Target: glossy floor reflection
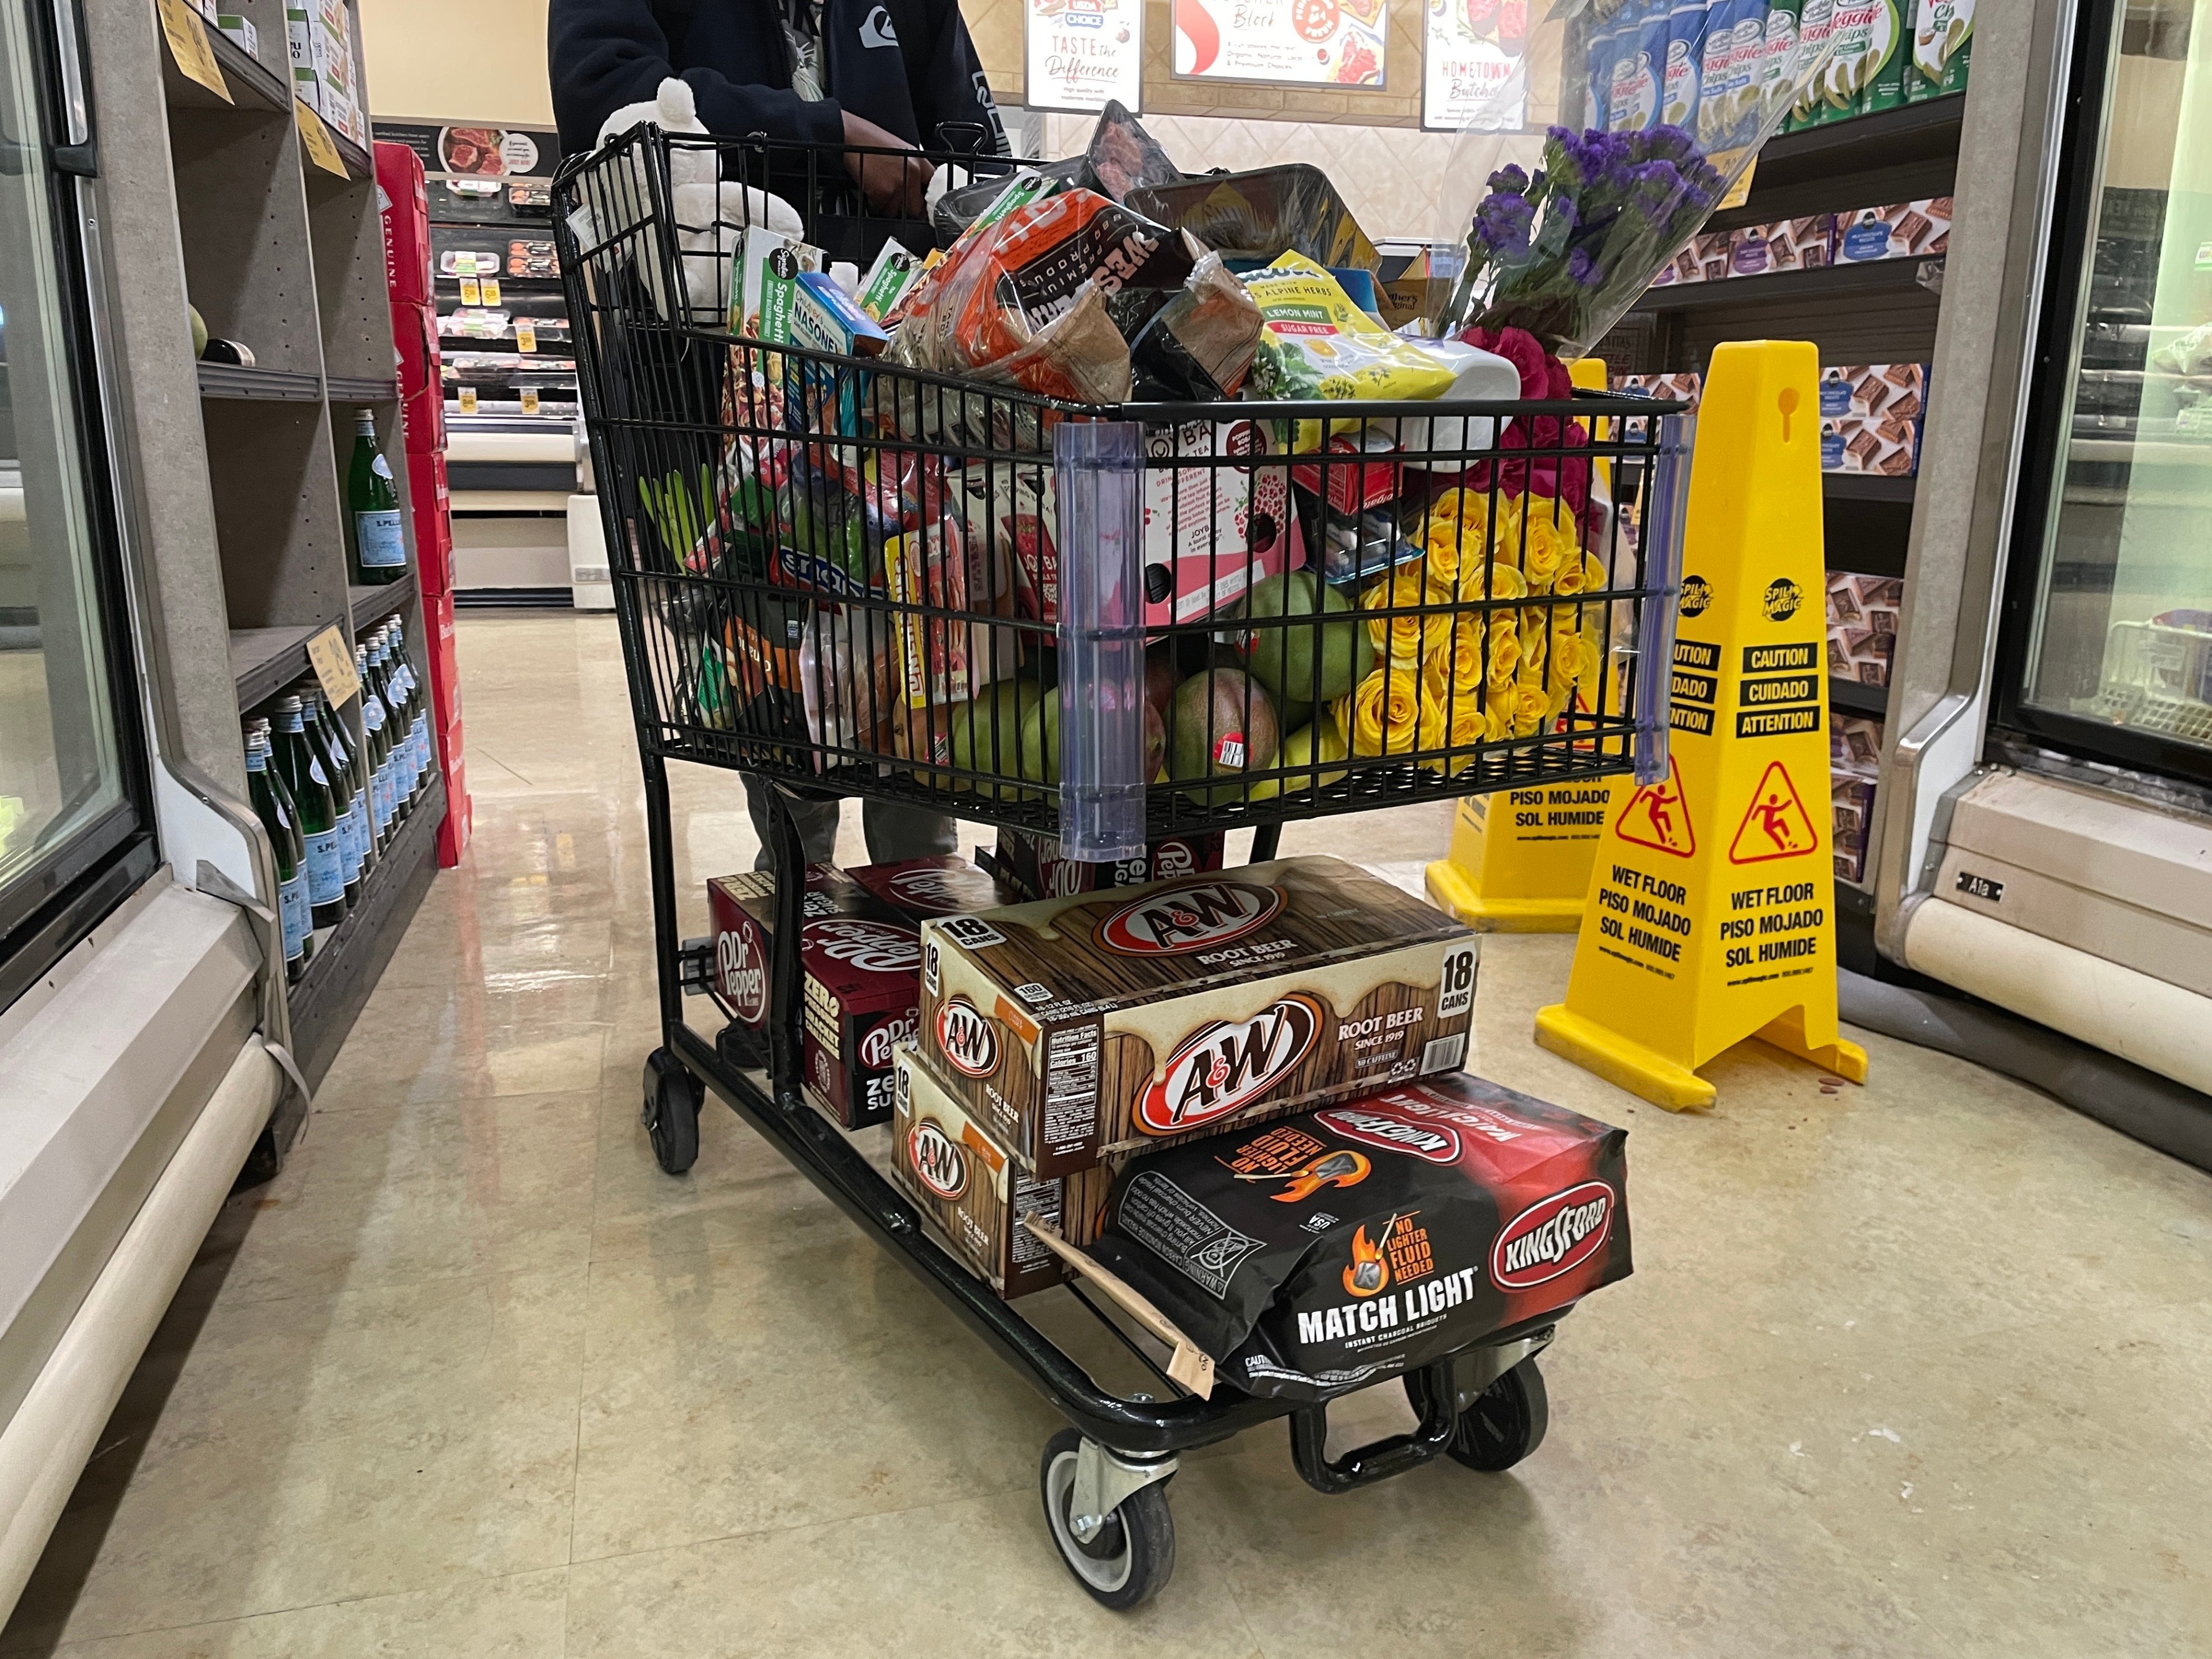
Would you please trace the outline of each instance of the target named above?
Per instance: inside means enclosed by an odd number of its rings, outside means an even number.
[[[1109,1616],[1080,1595],[1051,1552],[1036,1498],[1036,1457],[1054,1425],[1038,1399],[726,1111],[710,1107],[692,1175],[660,1176],[636,1121],[641,1061],[656,1032],[639,771],[611,619],[472,616],[460,625],[477,842],[462,869],[442,874],[323,1089],[307,1136],[281,1179],[228,1205],[111,1425],[0,1650],[123,1659],[690,1659],[693,1656],[1334,1656],[2201,1655],[2212,1649],[2212,1182],[2002,1079],[1871,1036],[1873,1082],[1856,1090],[1753,1045],[1711,1067],[1721,1104],[1701,1119],[1650,1109],[1533,1046],[1531,1017],[1565,985],[1569,940],[1495,939],[1481,969],[1477,1067],[1631,1128],[1638,1273],[1573,1316],[1550,1358],[1551,1437],[1513,1474],[1481,1478],[1447,1463],[1341,1499],[1308,1492],[1273,1427],[1188,1461],[1172,1491],[1181,1549],[1174,1583],[1139,1616]],[[702,774],[678,780],[681,890],[690,931],[703,931],[702,878],[750,866],[754,841],[734,780]],[[1305,825],[1285,846],[1356,857],[1415,887],[1448,823],[1428,811]],[[1343,1434],[1390,1432],[1404,1409],[1388,1388],[1340,1408]]]

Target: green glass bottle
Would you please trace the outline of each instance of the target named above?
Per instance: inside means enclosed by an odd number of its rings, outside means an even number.
[[[395,483],[389,464],[378,447],[374,416],[369,410],[356,412],[355,446],[348,476],[347,507],[354,540],[358,582],[379,586],[398,580],[406,568],[406,552]]]
[[[360,642],[356,648],[356,672],[360,681],[364,732],[364,760],[369,772],[373,833],[380,852],[388,848],[393,824],[392,800],[390,787],[388,716],[374,679],[368,644]]]
[[[328,783],[313,757],[304,729],[302,706],[299,698],[287,695],[276,704],[273,759],[294,799],[304,844],[303,854],[313,925],[318,928],[336,926],[346,913],[344,875],[336,808]]]
[[[330,787],[340,837],[341,866],[344,875],[344,898],[348,911],[358,907],[362,883],[366,872],[367,848],[357,839],[353,792],[347,769],[338,760],[331,730],[333,722],[319,690],[311,682],[295,690],[302,704],[303,725],[312,756]]]
[[[250,799],[270,839],[277,871],[280,924],[288,981],[295,983],[303,971],[311,947],[312,919],[304,871],[301,868],[301,841],[287,791],[270,767],[270,744],[266,726],[256,726],[248,735],[246,754]]]

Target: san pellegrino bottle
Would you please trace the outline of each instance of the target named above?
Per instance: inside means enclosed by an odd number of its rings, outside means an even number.
[[[303,726],[315,763],[320,768],[330,787],[339,832],[342,869],[344,874],[345,903],[349,910],[357,907],[361,896],[361,884],[366,874],[368,848],[357,836],[354,793],[348,769],[338,758],[343,751],[335,746],[331,727],[335,725],[319,690],[310,684],[297,690],[302,705]]]
[[[386,711],[377,690],[372,672],[368,645],[356,644],[356,671],[361,682],[361,698],[363,715],[365,760],[370,774],[370,792],[374,833],[380,850],[389,846],[392,817]]]
[[[410,815],[416,800],[418,774],[416,750],[412,731],[412,709],[393,628],[389,623],[380,631],[380,663],[387,708],[392,720],[392,732],[398,763],[395,782],[403,818]]]
[[[431,744],[428,702],[412,662],[405,650],[404,622],[395,617],[392,624],[394,653],[409,712],[409,731],[414,751],[415,787],[413,798],[419,802],[436,763]]]
[[[301,840],[288,792],[270,766],[270,742],[266,726],[256,725],[248,735],[246,754],[250,799],[270,839],[277,868],[280,924],[288,981],[296,982],[304,969],[311,948],[312,918],[305,875],[301,866]]]
[[[355,842],[361,851],[364,874],[376,861],[376,845],[368,800],[368,777],[357,742],[337,709],[324,701],[324,726],[334,761],[345,773],[352,796],[351,816]]]
[[[355,428],[356,439],[348,477],[347,507],[354,532],[359,579],[362,584],[379,585],[396,580],[405,570],[406,553],[396,489],[390,465],[377,444],[374,413],[364,409],[357,412]]]
[[[345,888],[337,811],[328,783],[308,747],[299,697],[286,696],[276,703],[274,761],[293,797],[304,843],[303,853],[313,922],[315,927],[333,927],[346,913]]]

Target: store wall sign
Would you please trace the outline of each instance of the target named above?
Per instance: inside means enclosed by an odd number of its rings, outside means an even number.
[[[1384,0],[1174,0],[1173,72],[1176,77],[1380,89],[1384,86],[1387,20]]]
[[[427,173],[475,179],[550,178],[561,159],[556,130],[550,127],[514,127],[467,125],[451,125],[379,121],[374,124],[374,135],[380,141],[404,143],[422,159]]]
[[[1133,112],[1140,112],[1143,59],[1143,0],[1024,0],[1026,79],[1024,101],[1031,108],[1081,112],[1099,111],[1110,100],[1118,100]]]
[[[1528,0],[1425,0],[1423,127],[1447,131],[1519,131],[1527,125]]]

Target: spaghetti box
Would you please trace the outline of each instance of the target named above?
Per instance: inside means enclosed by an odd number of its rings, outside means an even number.
[[[801,1057],[802,1091],[813,1105],[848,1129],[886,1121],[891,1115],[891,1056],[894,1047],[915,1031],[920,939],[914,923],[835,866],[816,864],[806,868],[800,945],[803,1006]],[[738,1023],[758,1031],[769,1021],[775,900],[773,872],[756,872],[710,880],[708,892],[716,990]]]
[[[1128,886],[1221,870],[1224,861],[1224,833],[1218,831],[1164,839],[1150,843],[1142,856],[1118,861],[1091,862],[1065,858],[1060,840],[1000,827],[992,860],[1018,896],[1005,902],[1016,902]]]
[[[1155,1146],[1459,1066],[1465,1056],[1479,951],[1476,935],[1401,890],[1334,858],[1305,856],[1124,890],[1042,900],[986,915],[938,918],[924,923],[921,1046],[930,1066],[963,1106],[1028,1172],[1046,1176],[1091,1167],[1109,1153]]]
[[[1108,1166],[1042,1178],[1024,1172],[931,1073],[911,1042],[896,1049],[891,1163],[896,1177],[961,1257],[1002,1297],[1010,1299],[1057,1283],[1064,1275],[1060,1261],[1019,1221],[1023,1215],[1036,1212],[1079,1249],[1096,1238],[1114,1171]]]

